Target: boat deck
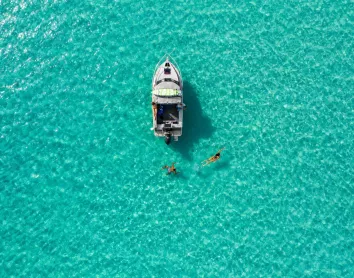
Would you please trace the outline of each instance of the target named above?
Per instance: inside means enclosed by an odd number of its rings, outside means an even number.
[[[160,124],[168,122],[174,122],[178,123],[179,119],[179,112],[177,111],[176,104],[171,104],[173,105],[163,105],[163,114],[157,116],[157,124]],[[158,105],[158,110],[159,112],[160,105]]]
[[[182,134],[182,130],[180,129],[172,129],[170,132],[172,136],[181,136]],[[156,136],[164,137],[166,133],[164,132],[166,131],[158,130],[154,130],[155,137]]]

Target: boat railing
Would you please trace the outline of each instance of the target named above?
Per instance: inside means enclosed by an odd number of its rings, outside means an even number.
[[[152,78],[152,84],[154,81],[154,79],[156,71],[159,66],[162,62],[163,59],[166,59],[164,58],[168,55],[166,54],[162,56],[162,57],[157,63],[154,69],[154,74]]]
[[[152,83],[153,83],[154,77],[157,69],[161,64],[163,59],[167,59],[165,58],[171,59],[171,60],[176,68],[177,68],[178,71],[182,82],[181,81],[182,88],[183,86],[183,79],[181,71],[178,65],[173,57],[169,54],[166,54],[162,56],[162,57],[156,65],[154,71],[154,75],[152,79]]]
[[[167,56],[170,58],[177,69],[179,73],[181,80],[182,86],[183,88],[183,79],[181,71],[177,63],[173,57],[171,56]]]
[[[169,56],[166,54],[162,56],[162,57],[158,62],[155,67],[154,72],[154,74],[161,63],[163,59],[166,59],[164,58]]]

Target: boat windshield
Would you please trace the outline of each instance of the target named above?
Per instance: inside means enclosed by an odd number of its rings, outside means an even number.
[[[171,96],[169,97],[176,96],[181,96],[181,92],[180,90],[172,89],[156,89],[158,90],[153,90],[152,93],[157,96]]]

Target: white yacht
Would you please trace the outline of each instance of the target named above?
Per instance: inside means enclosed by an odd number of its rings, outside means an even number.
[[[172,60],[175,63],[170,62],[171,57],[163,56],[156,66],[152,82],[152,101],[153,123],[153,128],[155,136],[161,137],[165,137],[165,143],[170,144],[172,138],[176,141],[178,141],[178,137],[182,135],[183,121],[183,112],[185,105],[183,102],[183,81],[177,64]],[[162,59],[166,60],[160,65]]]

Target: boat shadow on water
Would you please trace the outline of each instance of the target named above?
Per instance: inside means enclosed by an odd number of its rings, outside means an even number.
[[[191,156],[190,152],[194,144],[197,144],[200,139],[210,137],[213,133],[215,129],[212,125],[211,121],[208,117],[204,115],[195,90],[192,85],[188,82],[184,82],[183,95],[183,102],[187,105],[187,109],[183,112],[183,135],[180,137],[178,142],[173,142],[170,147],[175,150],[180,152],[182,156],[188,160],[191,160]]]

